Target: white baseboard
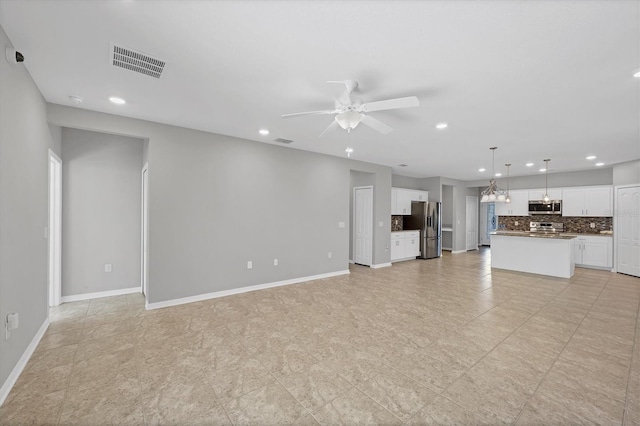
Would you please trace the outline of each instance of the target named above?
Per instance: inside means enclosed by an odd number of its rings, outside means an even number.
[[[349,260],[350,265],[351,264],[355,264],[356,263],[352,260]]]
[[[386,267],[388,267],[392,266],[391,262],[386,262],[388,263],[376,264],[372,264],[370,267],[374,269]]]
[[[60,297],[62,303],[78,301],[114,296],[137,293],[141,293],[141,286],[122,289],[97,292],[65,296]]]
[[[400,262],[404,261],[415,260],[418,258],[414,256],[413,257],[401,258],[392,260],[391,264],[392,263]],[[385,263],[384,265],[386,265]]]
[[[34,337],[23,353],[18,362],[0,388],[0,406],[3,404],[15,383],[22,372],[46,331],[49,325],[49,319],[47,317]]]
[[[220,291],[193,296],[152,303],[146,303],[146,309],[150,310],[162,308],[189,303],[238,294],[264,289],[282,286],[320,279],[349,274],[350,270],[342,270],[339,271],[316,275],[262,284]]]
[[[454,250],[450,252],[453,254],[465,253],[468,251],[466,250]]]

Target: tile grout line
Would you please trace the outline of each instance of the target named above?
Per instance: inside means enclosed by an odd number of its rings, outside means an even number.
[[[634,365],[635,354],[640,351],[640,342],[637,337],[639,328],[638,323],[640,320],[640,301],[638,307],[636,314],[636,318],[634,332],[634,342],[632,347],[631,360],[629,367],[625,397],[625,404],[624,408],[622,421],[622,425],[624,425],[630,408],[629,397],[631,382],[632,373]]]
[[[511,424],[516,424],[520,418],[525,409],[529,404],[529,403],[536,395],[540,387],[548,375],[551,371],[562,354],[566,348],[573,338],[575,334],[580,328],[587,317],[591,311],[593,307],[602,294],[612,278],[609,278],[598,294],[596,298],[592,303],[580,322],[567,341],[558,353],[551,365],[544,374],[542,378],[531,395],[526,401],[522,408],[514,420]],[[570,410],[565,407],[568,411],[572,411]]]

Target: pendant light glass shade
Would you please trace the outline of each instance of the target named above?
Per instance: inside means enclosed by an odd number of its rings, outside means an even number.
[[[480,202],[506,202],[506,196],[505,191],[498,188],[495,178],[494,179],[495,173],[494,167],[495,163],[495,151],[498,147],[492,147],[489,149],[493,152],[492,169],[492,177],[489,182],[489,186],[482,192],[482,196]]]
[[[544,159],[546,160],[542,160],[546,163],[545,170],[545,194],[543,198],[544,203],[548,203],[550,201],[550,197],[548,195],[548,172],[549,168],[548,164],[550,160],[551,159]]]

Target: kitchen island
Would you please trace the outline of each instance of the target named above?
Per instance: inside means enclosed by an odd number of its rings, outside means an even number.
[[[563,278],[569,278],[573,276],[575,270],[574,249],[574,242],[575,236],[558,234],[548,235],[542,235],[524,232],[499,232],[491,233],[491,267]]]

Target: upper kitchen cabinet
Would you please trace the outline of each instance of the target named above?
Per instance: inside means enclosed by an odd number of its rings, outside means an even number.
[[[529,201],[535,201],[544,200],[545,190],[543,187],[542,189],[537,189],[529,190],[528,193]],[[561,188],[557,188],[553,189],[548,189],[547,193],[551,201],[552,200],[562,200],[563,193]]]
[[[495,211],[497,216],[528,216],[529,190],[516,190],[510,192],[511,203],[497,202],[495,204]]]
[[[391,215],[411,215],[411,201],[428,201],[428,191],[413,190],[401,188],[392,188],[391,205]]]
[[[565,188],[563,191],[563,208],[562,212],[563,216],[602,217],[609,217],[613,216],[613,192],[611,186],[595,186],[590,187]]]

